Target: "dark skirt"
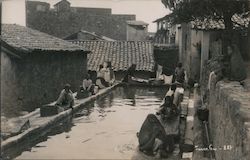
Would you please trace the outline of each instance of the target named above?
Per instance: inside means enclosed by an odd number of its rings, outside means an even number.
[[[107,83],[104,78],[100,77],[99,77],[95,80],[98,81],[99,80],[104,87],[109,87],[110,86],[108,81]],[[99,89],[103,87],[99,86],[98,85]]]
[[[149,114],[145,120],[140,130],[138,137],[139,143],[139,147],[141,151],[147,151],[149,152],[153,150],[154,142],[155,144],[155,139],[158,138],[162,140],[163,140],[166,134],[164,129],[163,127],[157,118],[154,114]]]

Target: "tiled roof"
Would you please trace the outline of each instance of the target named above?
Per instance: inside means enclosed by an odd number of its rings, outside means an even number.
[[[196,29],[205,30],[218,30],[225,29],[225,27],[223,19],[217,20],[208,19],[202,20],[197,20],[199,19],[192,21],[191,22],[192,28]],[[246,15],[249,13],[247,13],[242,15],[237,14],[233,15],[232,20],[234,23],[234,29],[241,28],[247,28],[250,20],[250,17]],[[165,20],[169,22],[171,22],[173,19],[173,15],[171,14],[169,14],[165,16],[154,21],[155,22],[157,22]]]
[[[82,47],[71,43],[66,41],[47,34],[25,27],[14,24],[2,24],[1,39],[9,45],[16,49],[30,52],[34,50],[51,51],[89,51],[87,50],[86,50]]]
[[[148,25],[148,23],[142,21],[130,20],[132,21],[127,21],[127,24],[137,26],[141,26]]]
[[[164,21],[162,20],[171,21],[173,18],[173,16],[171,12],[170,14],[168,14],[163,17],[159,18],[152,22],[155,22],[153,23],[157,22]]]
[[[102,64],[106,61],[111,61],[114,70],[116,71],[120,70],[121,71],[127,70],[132,64],[136,64],[137,65],[136,70],[147,71],[153,72],[155,63],[153,53],[153,47],[152,43],[148,42],[136,41],[75,41],[71,43],[74,43],[80,45],[92,51],[92,53],[88,55],[88,70],[90,70],[94,71],[98,70],[100,64]]]
[[[225,29],[224,21],[222,19],[217,21],[209,19],[205,19],[204,21],[198,20],[193,21],[191,22],[192,26],[192,28],[196,29],[207,30],[212,30]],[[232,19],[234,27],[234,29],[239,28],[247,28],[250,20],[249,16],[245,17],[243,17],[243,15],[234,14],[236,15],[233,15]]]

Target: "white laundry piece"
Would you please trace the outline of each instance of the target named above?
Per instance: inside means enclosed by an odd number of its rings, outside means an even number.
[[[164,79],[164,83],[167,84],[171,84],[173,79],[173,75],[169,76],[163,75]]]
[[[209,91],[210,90],[212,77],[213,75],[214,77],[215,73],[213,70],[212,72],[210,72],[209,76],[208,85],[207,87]]]
[[[174,93],[173,105],[174,103],[177,107],[178,105],[179,101],[178,103],[180,95],[183,94],[184,94],[184,88],[182,87],[177,87]]]
[[[165,97],[170,96],[172,96],[174,93],[173,89],[172,91],[170,87],[168,91],[165,96]]]

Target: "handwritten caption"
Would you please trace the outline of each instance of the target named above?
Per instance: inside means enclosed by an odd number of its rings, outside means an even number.
[[[195,150],[200,151],[229,151],[233,149],[232,145],[224,145],[221,147],[215,147],[211,144],[207,147],[203,147],[195,146]]]

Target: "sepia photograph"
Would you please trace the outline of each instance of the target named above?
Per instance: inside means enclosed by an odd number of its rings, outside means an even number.
[[[0,0],[1,83],[0,88],[1,137],[0,160],[188,160],[250,160],[250,0]]]

